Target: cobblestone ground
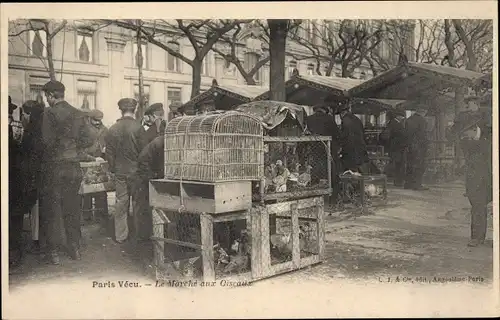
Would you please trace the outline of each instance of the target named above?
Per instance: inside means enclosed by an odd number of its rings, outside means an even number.
[[[390,188],[388,206],[374,209],[373,214],[354,218],[350,216],[329,212],[326,222],[326,259],[322,264],[299,271],[286,274],[256,283],[252,287],[266,286],[266,284],[309,283],[344,280],[371,283],[398,279],[402,281],[415,282],[437,278],[462,277],[477,281],[487,286],[491,284],[493,277],[493,249],[489,246],[470,248],[466,247],[469,237],[469,203],[463,195],[464,186],[458,183],[441,186],[433,186],[427,191],[413,191]],[[125,280],[155,282],[149,258],[152,252],[145,245],[138,250],[115,244],[111,239],[106,237],[95,225],[84,226],[84,246],[82,252],[83,259],[77,262],[64,258],[60,266],[47,265],[40,262],[38,256],[28,255],[24,266],[9,278],[12,294],[26,292],[40,284],[65,284],[85,281],[90,288],[93,281]],[[492,239],[492,218],[489,217],[487,239]]]

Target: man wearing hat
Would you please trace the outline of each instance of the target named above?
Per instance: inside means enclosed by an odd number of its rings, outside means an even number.
[[[404,185],[406,164],[405,162],[406,144],[406,133],[404,124],[405,114],[404,110],[395,109],[389,111],[387,114],[389,121],[383,133],[381,133],[381,139],[387,148],[392,163],[394,180],[394,185],[398,187],[403,187]]]
[[[108,129],[102,124],[103,112],[94,108],[93,110],[87,111],[89,125],[90,137],[93,141],[92,145],[85,149],[84,153],[96,158],[104,158],[105,150],[105,141],[104,139]],[[84,215],[92,209],[92,199],[95,199],[95,207],[99,209],[101,213],[100,217],[104,220],[103,222],[107,221],[108,213],[107,192],[102,192],[96,194],[83,196],[83,205]]]
[[[368,157],[365,139],[364,136],[364,129],[362,121],[350,111],[349,101],[343,101],[337,109],[337,113],[339,113],[341,118],[341,146],[342,150],[341,153],[343,168],[343,170],[350,170],[354,172],[362,172],[362,166],[368,161]]]
[[[51,262],[55,264],[59,263],[58,247],[62,244],[62,233],[58,222],[63,221],[66,237],[67,250],[72,259],[80,260],[81,219],[80,208],[80,197],[78,193],[82,177],[79,162],[89,160],[87,156],[81,151],[93,143],[89,136],[84,112],[72,106],[64,100],[65,94],[65,86],[60,82],[52,80],[44,85],[42,89],[50,107],[44,111],[42,123],[42,140],[45,152],[44,156],[42,184],[45,185],[43,206],[48,206],[42,210],[44,226]]]
[[[477,98],[476,102],[482,106],[477,111],[464,111],[460,113],[450,131],[449,138],[454,140],[459,139],[460,146],[464,154],[466,165],[466,194],[471,204],[471,238],[467,246],[474,247],[484,244],[486,236],[487,226],[487,205],[492,202],[493,196],[493,191],[492,150],[492,126],[491,101],[482,101]]]
[[[138,156],[146,144],[145,131],[140,122],[133,117],[137,106],[137,101],[130,98],[123,98],[117,102],[123,116],[111,127],[110,127],[105,139],[106,147],[106,160],[108,161],[110,172],[115,175],[116,198],[116,209],[114,217],[115,227],[115,242],[122,243],[129,239],[133,239],[135,236],[137,214],[136,195],[134,186],[134,182],[137,166]],[[134,213],[130,217],[130,201],[131,197]]]
[[[406,174],[405,189],[422,190],[428,190],[422,184],[422,179],[426,169],[425,162],[429,142],[427,137],[426,128],[426,121],[424,117],[428,111],[424,106],[419,106],[415,113],[406,120],[405,123],[408,147],[407,152],[407,167]]]
[[[318,159],[332,159],[333,162],[331,168],[332,185],[333,191],[329,201],[332,206],[336,205],[338,192],[338,166],[339,162],[338,153],[340,146],[339,137],[340,139],[340,133],[333,117],[329,113],[329,107],[326,103],[314,106],[313,109],[314,113],[306,118],[306,124],[309,131],[314,135],[323,136],[327,136],[332,138],[330,151],[331,157],[326,157],[325,150],[322,146],[318,146],[313,151],[318,157]],[[327,163],[323,160],[313,166],[313,170],[312,174],[313,178],[323,179],[327,178]]]
[[[164,111],[162,103],[156,103],[149,106],[144,112],[145,116],[149,117],[151,123],[151,126],[147,129],[146,134],[146,142],[148,143],[157,137],[164,134],[166,123],[164,120]]]
[[[186,115],[185,113],[185,109],[181,102],[177,101],[173,101],[169,107],[170,111],[172,115],[172,119],[177,117],[181,117]]]

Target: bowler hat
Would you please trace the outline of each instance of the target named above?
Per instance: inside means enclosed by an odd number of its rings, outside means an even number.
[[[324,103],[322,104],[320,104],[313,106],[313,111],[316,112],[323,112],[328,113],[330,108],[329,107],[329,106]]]
[[[144,113],[145,115],[149,115],[159,111],[163,111],[163,104],[161,103],[155,103],[146,108],[146,109]]]
[[[22,106],[23,111],[29,114],[33,114],[35,115],[40,114],[44,111],[44,107],[34,100],[27,100]]]
[[[47,92],[63,92],[65,91],[65,87],[61,82],[53,80],[52,80],[48,82],[43,86],[42,91]]]
[[[137,106],[137,102],[135,99],[129,98],[123,98],[118,101],[118,105],[120,110],[135,110],[135,109]]]
[[[88,113],[89,118],[96,120],[102,120],[103,118],[103,112],[99,110],[95,109],[91,110]]]

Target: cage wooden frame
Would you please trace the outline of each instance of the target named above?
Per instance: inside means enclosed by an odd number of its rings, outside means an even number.
[[[259,180],[263,174],[262,156],[264,145],[263,138],[264,130],[259,120],[250,115],[234,111],[220,113],[210,113],[205,115],[189,116],[175,118],[169,122],[165,130],[165,179],[200,181],[207,182],[221,182],[243,180]]]
[[[165,228],[170,221],[162,208],[154,207],[153,212],[153,233],[152,240],[154,244],[154,261],[156,276],[156,280],[181,280],[165,277],[166,264],[164,255],[165,251],[164,244],[168,243],[176,246],[192,248],[200,252],[202,263],[202,281],[216,281],[213,240],[214,223],[239,220],[246,220],[247,229],[251,234],[251,270],[241,274],[219,278],[218,280],[244,281],[249,282],[260,280],[280,274],[300,269],[320,263],[324,260],[325,254],[324,205],[323,197],[311,198],[265,205],[256,205],[248,210],[227,213],[223,215],[213,215],[199,212],[200,222],[201,244],[197,244],[166,238],[164,234]],[[292,228],[291,232],[292,250],[292,260],[274,265],[271,264],[270,244],[270,219],[273,215],[291,219]],[[305,257],[301,257],[299,242],[299,219],[307,219],[314,220],[317,225],[317,243],[318,253]],[[300,217],[299,209],[309,209],[314,211],[313,217]],[[182,211],[173,214],[183,215]]]

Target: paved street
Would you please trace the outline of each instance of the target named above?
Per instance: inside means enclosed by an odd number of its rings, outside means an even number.
[[[354,218],[347,218],[343,215],[328,215],[326,228],[327,260],[320,265],[259,282],[252,287],[265,286],[271,284],[301,283],[306,284],[337,282],[342,279],[348,283],[352,281],[364,283],[380,283],[377,281],[395,281],[399,275],[401,281],[416,282],[423,279],[431,280],[435,277],[473,277],[484,285],[490,285],[493,278],[492,264],[493,252],[491,247],[468,248],[469,231],[468,202],[463,195],[463,186],[459,184],[451,184],[444,186],[434,186],[431,190],[418,192],[391,188],[388,206],[374,210],[375,214]],[[38,263],[36,256],[30,255],[22,272],[11,276],[12,296],[21,295],[49,285],[66,285],[81,283],[90,289],[92,281],[127,280],[153,283],[152,269],[144,255],[137,257],[126,248],[118,246],[110,239],[101,234],[96,226],[88,226],[84,228],[85,242],[82,261],[76,262],[64,258],[61,266],[52,266]],[[490,217],[487,239],[492,239],[492,222]]]

